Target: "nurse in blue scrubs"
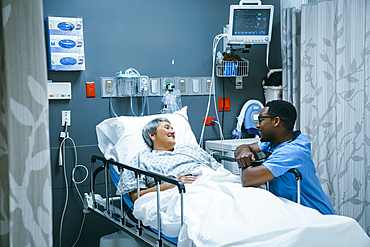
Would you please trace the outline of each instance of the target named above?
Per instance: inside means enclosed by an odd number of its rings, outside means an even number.
[[[316,175],[316,170],[311,157],[311,144],[307,137],[300,132],[293,129],[297,116],[297,112],[294,106],[289,102],[282,100],[274,100],[267,103],[265,107],[260,112],[257,126],[260,137],[260,141],[252,144],[245,144],[238,147],[235,151],[234,155],[240,168],[242,168],[241,175],[241,180],[244,187],[257,187],[269,181],[270,187],[270,191],[277,196],[285,198],[293,201],[297,201],[297,182],[294,175],[288,172],[292,167],[297,169],[302,173],[301,200],[301,204],[317,210],[323,214],[335,214],[332,205],[327,195],[322,189],[320,182]],[[268,151],[272,154],[259,166],[251,166],[251,161],[255,161],[254,151]]]

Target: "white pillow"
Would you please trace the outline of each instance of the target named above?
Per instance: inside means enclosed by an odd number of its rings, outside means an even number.
[[[188,121],[187,110],[187,105],[180,110],[172,114],[162,114],[138,117],[126,116],[111,118],[105,120],[96,126],[96,129],[98,141],[98,146],[106,159],[112,159],[120,163],[127,164],[139,152],[148,148],[142,137],[142,129],[148,122],[158,117],[164,117],[168,119],[175,131],[176,142],[177,144],[188,143],[197,145],[196,139]]]

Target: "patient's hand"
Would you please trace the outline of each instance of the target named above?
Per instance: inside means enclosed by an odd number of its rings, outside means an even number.
[[[177,179],[181,181],[185,184],[190,184],[194,182],[197,178],[196,176],[190,175],[182,175],[176,178]]]
[[[190,184],[194,182],[197,178],[196,176],[190,175],[181,175],[176,178],[176,179],[181,181],[185,184]],[[165,189],[168,190],[166,189],[171,189],[175,187],[175,185],[171,184]],[[165,183],[168,184],[170,183]]]
[[[178,176],[176,179],[181,181],[185,184],[190,184],[194,182],[197,178],[196,176],[190,175],[180,175],[182,176]],[[164,191],[168,189],[171,189],[175,187],[176,186],[172,184],[167,182],[160,185],[160,191]],[[155,186],[150,188],[140,190],[140,194],[141,196],[147,193],[151,192],[155,192],[157,191],[157,187]],[[131,199],[135,202],[137,198],[137,190],[135,190],[130,192]]]
[[[255,158],[253,153],[248,145],[240,145],[235,151],[235,158],[240,169],[241,168],[245,168],[251,165],[251,161],[255,161]]]

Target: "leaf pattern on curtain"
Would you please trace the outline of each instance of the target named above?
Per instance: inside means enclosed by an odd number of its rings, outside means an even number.
[[[283,10],[281,14],[281,21],[282,29],[281,27],[282,47],[282,74],[284,83],[283,84],[283,99],[288,101],[292,103],[296,106],[298,115],[300,115],[300,93],[299,89],[300,85],[300,64],[301,64],[299,59],[294,59],[294,57],[299,57],[300,51],[301,30],[301,26],[300,22],[301,16],[300,9],[294,8]],[[299,129],[300,121],[298,118],[296,124],[296,129]]]
[[[367,1],[347,0],[337,0],[301,6],[301,40],[300,54],[294,52],[291,59],[300,60],[300,69],[301,75],[299,83],[300,93],[300,128],[312,142],[312,154],[318,176],[333,205],[336,214],[348,216],[356,219],[366,232],[370,235],[370,126],[369,122],[370,105],[369,100],[370,70],[370,24],[370,5]],[[282,84],[289,85],[289,81]]]
[[[46,76],[46,54],[45,50],[42,7],[42,0],[26,2],[10,1],[3,1],[0,50],[6,50],[1,55],[0,118],[0,246],[53,246],[52,217],[52,206],[50,160],[49,137],[49,121]]]
[[[10,110],[13,116],[21,125],[31,127],[30,135],[25,138],[28,139],[28,152],[23,162],[18,165],[25,165],[22,169],[24,171],[20,180],[18,171],[16,174],[9,173],[11,189],[13,192],[10,197],[10,212],[14,212],[19,211],[21,218],[17,219],[18,223],[23,221],[23,219],[27,219],[29,215],[33,215],[34,221],[23,222],[24,231],[29,232],[30,236],[42,236],[47,232],[51,233],[44,225],[52,216],[50,205],[45,205],[49,200],[39,200],[45,196],[44,192],[51,191],[51,184],[50,177],[47,176],[49,169],[49,150],[46,145],[43,149],[34,152],[35,148],[40,149],[38,141],[40,135],[47,140],[49,139],[48,128],[46,128],[48,119],[48,106],[46,97],[47,93],[44,89],[32,76],[28,76],[28,87],[32,99],[43,106],[42,109],[38,115],[27,106],[17,102],[14,98],[10,98]],[[49,245],[49,238],[43,241],[45,246]],[[34,191],[34,188],[38,188],[38,191]],[[12,239],[16,239],[15,235]]]

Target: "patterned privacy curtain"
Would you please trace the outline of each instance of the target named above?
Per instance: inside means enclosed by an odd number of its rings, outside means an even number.
[[[0,33],[0,165],[0,246],[28,246],[32,247],[39,246],[52,246],[52,210],[51,181],[49,151],[48,106],[46,77],[46,61],[42,1],[38,0],[29,1],[19,0],[2,0],[1,4]]]
[[[282,18],[284,18],[282,36],[282,52],[285,57],[283,69],[284,78],[283,83],[287,95],[287,99],[294,103],[300,111],[300,123],[298,127],[308,136],[312,143],[312,153],[318,176],[333,205],[336,214],[348,216],[356,219],[366,232],[370,235],[370,100],[370,2],[363,0],[334,0],[302,5],[301,9],[283,8]]]
[[[293,7],[288,9],[284,9],[281,13],[281,21],[282,29],[281,27],[282,47],[282,63],[283,89],[283,99],[290,102],[296,106],[298,115],[300,115],[300,90],[299,92],[300,84],[300,64],[300,55],[301,15],[301,10],[296,8],[297,7]],[[296,126],[300,126],[300,120],[298,117],[296,124]]]

